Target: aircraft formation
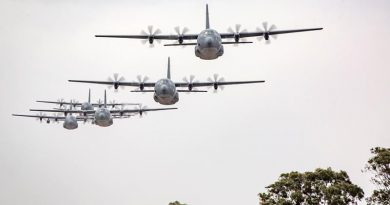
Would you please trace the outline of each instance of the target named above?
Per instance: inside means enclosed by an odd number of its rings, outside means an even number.
[[[261,41],[263,38],[268,45],[271,37],[276,40],[277,35],[282,34],[322,30],[322,28],[315,28],[284,30],[277,30],[275,25],[268,26],[268,23],[264,22],[261,28],[257,28],[256,31],[250,32],[241,29],[241,25],[236,24],[235,28],[229,28],[227,33],[221,33],[211,28],[210,23],[208,4],[206,6],[206,22],[205,29],[197,34],[187,34],[189,30],[186,28],[175,27],[176,35],[163,35],[160,29],[154,30],[153,26],[149,26],[147,31],[142,31],[140,35],[95,35],[95,37],[139,39],[145,44],[148,42],[150,47],[154,47],[154,42],[159,42],[163,40],[176,41],[173,43],[164,44],[164,46],[195,46],[195,56],[204,60],[214,60],[224,55],[224,45],[232,44],[233,45],[254,43],[246,39],[254,37]],[[56,105],[59,107],[52,109],[30,109],[30,111],[39,113],[35,115],[31,114],[27,115],[13,114],[13,116],[35,118],[41,122],[51,123],[52,122],[57,123],[62,122],[65,129],[72,130],[78,128],[78,123],[81,122],[85,123],[89,122],[101,127],[107,127],[113,125],[114,119],[125,119],[138,115],[142,117],[146,112],[157,111],[164,111],[178,109],[177,107],[149,108],[139,103],[118,103],[114,101],[107,102],[107,98],[106,89],[104,92],[104,100],[98,100],[96,104],[91,102],[91,91],[89,90],[88,100],[82,104],[75,100],[65,101],[62,99],[56,101],[40,100],[36,102]],[[116,91],[121,87],[132,87],[136,89],[130,92],[146,93],[147,92],[153,93],[153,97],[156,102],[162,105],[171,105],[176,104],[179,100],[179,93],[183,92],[188,93],[199,93],[208,92],[208,90],[198,90],[202,88],[213,88],[215,92],[229,85],[264,83],[264,80],[242,81],[228,81],[216,74],[203,81],[197,81],[193,75],[183,78],[182,81],[175,81],[171,79],[170,59],[168,56],[167,75],[156,82],[148,82],[148,77],[137,76],[135,81],[126,81],[124,77],[119,77],[119,73],[105,80],[69,80],[69,82],[78,83],[100,84],[108,86]],[[128,106],[137,106],[129,109]],[[54,113],[52,116],[46,113]]]

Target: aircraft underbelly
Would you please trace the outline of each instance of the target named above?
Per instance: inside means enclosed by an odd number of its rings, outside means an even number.
[[[64,128],[69,130],[73,130],[78,128],[78,123],[76,122],[64,122],[63,127]]]
[[[154,96],[154,100],[159,103],[163,105],[172,105],[179,101],[178,93],[177,93],[173,96],[159,96],[155,94]]]
[[[217,47],[201,48],[197,46],[196,48],[195,46],[195,55],[200,58],[204,60],[211,60],[216,59],[221,56],[223,55],[224,51],[223,46],[220,46],[218,49]]]
[[[95,124],[101,127],[107,127],[112,125],[113,124],[113,120],[111,119],[107,120],[97,120],[96,119]]]

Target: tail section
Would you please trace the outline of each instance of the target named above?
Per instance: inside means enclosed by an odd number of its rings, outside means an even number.
[[[209,29],[210,27],[209,19],[209,15],[208,4],[206,4],[206,29]]]
[[[104,92],[104,108],[107,108],[107,102],[106,89]]]
[[[88,99],[88,103],[91,103],[91,90],[89,89]]]
[[[170,66],[170,57],[168,57],[168,63],[167,74],[167,78],[170,79],[171,79],[171,75]]]

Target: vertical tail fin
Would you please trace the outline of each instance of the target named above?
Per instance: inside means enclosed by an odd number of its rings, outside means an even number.
[[[88,103],[91,103],[91,89],[89,89],[88,99]]]
[[[106,89],[104,92],[104,108],[107,108],[107,102]]]
[[[170,79],[171,79],[171,75],[170,66],[170,57],[168,57],[168,63],[167,74],[167,78]]]
[[[206,29],[209,29],[210,27],[209,19],[209,15],[208,4],[206,4]]]

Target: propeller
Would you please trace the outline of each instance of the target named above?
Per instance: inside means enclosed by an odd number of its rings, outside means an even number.
[[[190,75],[189,78],[185,77],[183,79],[184,82],[187,83],[188,87],[188,90],[191,91],[193,90],[193,83],[198,81],[194,81],[195,77],[194,75]]]
[[[116,108],[116,105],[114,105],[118,103],[114,100],[113,100],[108,103],[113,105],[112,106],[113,109]]]
[[[116,92],[117,92],[121,82],[125,81],[125,79],[122,75],[120,78],[118,73],[114,73],[113,76],[114,77],[108,77],[108,81],[113,82],[111,83],[113,84],[108,86],[109,89],[114,88]],[[122,89],[125,89],[123,88],[125,87],[121,86]]]
[[[99,99],[97,102],[99,108],[101,108],[104,104],[103,100]]]
[[[117,106],[116,109],[119,110],[119,113],[118,113],[121,119],[125,113],[124,114],[123,109],[124,111],[126,106],[122,104],[119,109]]]
[[[257,30],[259,32],[261,32],[265,34],[256,38],[260,41],[264,38],[266,40],[266,44],[270,44],[271,42],[269,36],[270,36],[269,33],[277,28],[273,23],[270,27],[268,27],[268,23],[267,22],[263,22],[262,27],[263,25],[263,29],[262,29],[258,27]],[[272,35],[272,38],[277,39],[277,35]]]
[[[178,36],[178,40],[179,44],[182,44],[184,40],[184,35],[190,30],[186,27],[182,27],[184,28],[182,29],[178,26],[174,28],[175,31]]]
[[[59,108],[62,108],[63,107],[65,102],[63,98],[59,99],[57,99],[57,103],[59,104]]]
[[[155,39],[155,35],[157,35],[161,33],[161,30],[159,29],[154,30],[153,26],[152,25],[148,26],[147,31],[142,30],[141,33],[141,35],[149,36],[148,37],[147,39],[143,39],[141,42],[144,44],[147,44],[145,43],[149,42],[149,46],[150,48],[154,47],[154,40],[156,40],[159,44],[160,42],[160,40],[159,39]]]
[[[76,100],[74,99],[73,98],[70,102],[70,109],[77,107],[76,106],[76,104],[80,103]]]
[[[241,30],[242,25],[238,24],[236,24],[234,29],[231,27],[228,28],[228,32],[233,33],[234,35],[234,40],[236,43],[240,42],[241,35],[241,33],[244,33],[248,31],[245,29]],[[241,41],[246,41],[246,38],[243,38]],[[234,44],[234,46],[236,46],[239,44]]]
[[[37,118],[36,119],[40,121],[41,124],[43,120],[46,116],[46,114],[42,112],[41,112],[37,114]]]
[[[139,106],[135,108],[139,110],[140,119],[141,118],[142,118],[144,114],[145,116],[147,114],[147,112],[142,110],[147,109],[147,106],[139,105],[137,105]]]
[[[144,85],[149,79],[149,77],[148,76],[144,76],[138,75],[137,77],[137,81],[139,84],[139,90],[143,91],[144,89]]]
[[[54,119],[54,123],[58,124],[59,123],[59,119],[57,119],[61,116],[60,113],[57,113],[53,114]]]
[[[222,77],[218,77],[220,76],[218,74],[214,74],[212,79],[210,76],[207,80],[211,83],[213,83],[214,92],[215,94],[218,90],[219,87],[222,91],[224,88],[225,87],[218,84],[225,81],[226,80]]]

